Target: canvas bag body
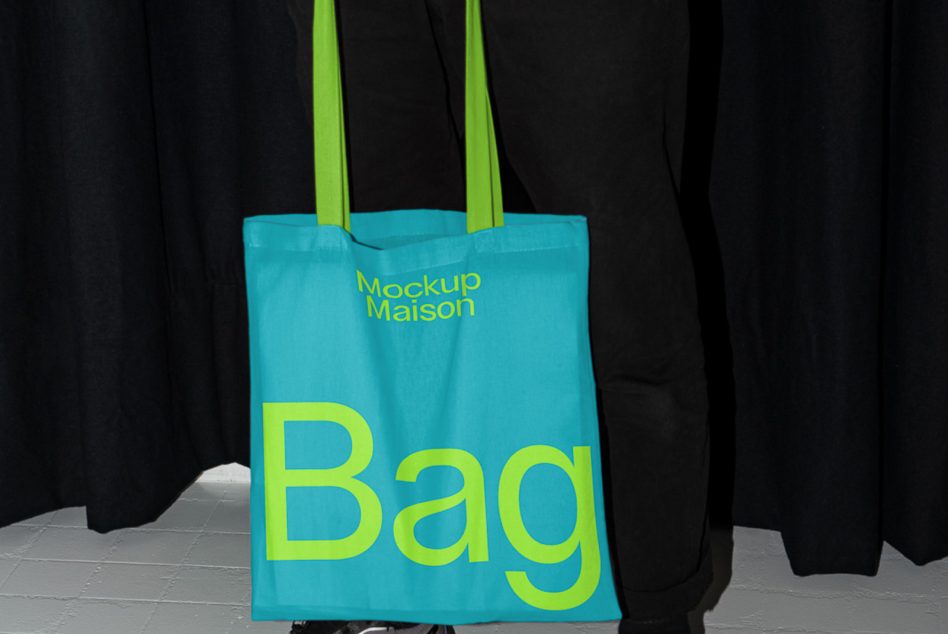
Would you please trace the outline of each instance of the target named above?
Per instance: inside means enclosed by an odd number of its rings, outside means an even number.
[[[349,214],[332,1],[317,0],[314,30],[314,88],[318,209],[322,213],[248,217],[244,231],[251,356],[252,542],[253,617],[259,619],[375,619],[453,623],[496,621],[587,621],[619,618],[605,531],[597,418],[587,319],[588,239],[583,216],[503,214],[484,71],[478,2],[468,0],[467,157],[468,213],[425,209]]]

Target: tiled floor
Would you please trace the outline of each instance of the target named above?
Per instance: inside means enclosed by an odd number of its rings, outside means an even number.
[[[66,509],[0,529],[0,633],[93,634],[288,632],[289,623],[251,622],[248,605],[250,592],[247,483],[195,483],[155,524],[101,535],[86,529],[83,509]],[[777,532],[738,528],[731,532],[716,531],[712,536],[716,581],[693,616],[694,631],[710,634],[872,633],[948,634],[948,559],[916,567],[888,546],[884,547],[879,576],[835,575],[793,576]],[[615,632],[615,624],[496,624],[458,628],[458,634],[587,634]]]
[[[289,623],[252,622],[249,616],[249,568],[248,487],[244,484],[199,483],[192,486],[155,524],[101,535],[86,529],[83,508],[64,509],[0,530],[0,633],[137,633],[288,632]]]

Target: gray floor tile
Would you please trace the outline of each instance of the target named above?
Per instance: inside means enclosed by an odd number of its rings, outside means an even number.
[[[240,607],[223,605],[192,603],[175,603],[163,602],[158,605],[150,621],[142,633],[151,634],[176,634],[193,633],[210,634],[225,633],[229,631],[232,624],[239,615]]]
[[[166,529],[194,531],[202,529],[208,520],[217,504],[218,500],[179,500],[161,515],[156,522],[143,525],[141,529]]]
[[[186,560],[188,565],[201,565],[249,568],[250,541],[248,534],[221,534],[209,533],[200,535]]]
[[[43,526],[47,525],[55,513],[57,511],[51,511],[16,523],[18,525],[22,525]]]
[[[149,619],[156,606],[154,603],[137,602],[98,601],[81,599],[69,605],[67,617],[57,626],[57,634],[102,634],[109,632],[132,634],[141,631]]]
[[[226,494],[230,486],[230,483],[204,482],[196,482],[182,493],[179,500],[211,500],[216,501],[222,499],[226,499]]]
[[[182,562],[189,549],[197,539],[198,534],[193,532],[167,531],[152,530],[148,531],[127,530],[121,532],[119,540],[108,557],[109,562],[172,564],[178,564]]]
[[[0,528],[0,556],[20,556],[27,548],[41,533],[44,529],[38,526],[16,525],[12,525],[4,528]]]
[[[28,558],[39,559],[101,561],[118,541],[119,535],[115,532],[105,535],[97,533],[88,529],[78,528],[46,527],[33,544],[22,555]]]
[[[250,574],[249,569],[231,568],[182,566],[165,596],[166,601],[222,603],[239,605],[246,604],[249,599],[250,585]]]
[[[215,508],[204,530],[212,532],[235,532],[250,533],[250,513],[249,500],[224,500]]]
[[[580,624],[579,627],[583,634],[615,634],[618,630],[618,622],[597,622],[593,623],[588,623]]]
[[[250,493],[250,487],[249,483],[227,483],[221,499],[231,501],[249,501]]]
[[[17,566],[20,561],[20,558],[0,558],[0,587]]]
[[[81,509],[68,509],[0,530],[0,632],[131,633],[178,633],[249,632],[280,634],[289,632],[289,622],[255,622],[250,619],[249,584],[248,486],[239,484],[212,483],[193,486],[160,520],[145,530],[123,530],[104,536],[77,526],[83,521]],[[799,578],[791,574],[777,534],[735,528],[733,557],[723,563],[731,566],[731,585],[712,611],[695,618],[708,621],[707,634],[811,631],[934,632],[948,633],[948,560],[917,568],[891,549],[885,550],[878,577],[835,575]],[[490,624],[458,628],[459,634],[604,634],[615,631],[615,624]]]
[[[96,570],[98,564],[91,562],[22,560],[19,565],[0,586],[0,595],[13,595],[62,598],[77,597],[85,584]]]
[[[170,585],[176,568],[172,566],[145,564],[103,563],[90,580],[82,594],[82,598],[125,599],[153,601],[159,600]]]
[[[87,519],[85,507],[70,507],[56,511],[50,520],[48,525],[56,526],[80,527],[87,528]]]
[[[0,631],[5,632],[30,633],[39,632],[53,625],[61,616],[69,603],[69,599],[30,598],[22,597],[0,596]]]
[[[232,633],[249,634],[288,634],[292,625],[290,621],[255,621],[251,619],[249,606],[241,609],[240,613],[232,625],[230,630]]]

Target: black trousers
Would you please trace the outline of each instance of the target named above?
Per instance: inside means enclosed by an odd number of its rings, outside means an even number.
[[[692,266],[680,220],[677,199],[684,127],[688,46],[687,0],[483,0],[490,81],[501,148],[506,209],[587,215],[591,242],[590,325],[603,429],[610,536],[616,580],[625,615],[632,620],[679,618],[699,601],[711,579],[706,513],[708,465],[707,398]],[[463,0],[339,0],[339,12],[353,208],[362,211],[425,207],[463,210]],[[299,78],[303,98],[309,100],[311,0],[288,0],[298,30]]]

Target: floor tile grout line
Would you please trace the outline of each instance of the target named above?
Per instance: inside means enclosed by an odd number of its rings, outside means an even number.
[[[0,581],[0,588],[2,588],[5,584],[19,568],[24,558],[23,556],[39,539],[45,530],[45,526],[40,526],[38,530],[29,539],[24,546],[14,551],[16,563],[7,574]]]
[[[117,602],[135,604],[150,604],[157,603],[191,605],[216,605],[234,607],[247,607],[246,602],[233,602],[202,600],[198,601],[180,600],[128,598],[87,596],[75,596],[28,594],[0,594],[0,598],[35,599],[49,599],[70,602],[77,601],[92,603],[113,604]]]
[[[112,560],[92,559],[73,559],[21,558],[25,561],[48,563],[84,563],[134,565],[147,566],[164,566],[171,567],[180,565],[195,568],[225,569],[234,570],[249,570],[249,566],[235,566],[185,563],[183,560],[179,562],[151,562]]]
[[[22,559],[25,554],[40,538],[46,531],[47,525],[43,525],[41,526],[36,526],[33,528],[39,528],[31,538],[27,542],[26,544],[15,551],[19,553],[19,558]]]
[[[250,530],[219,530],[211,528],[182,528],[178,529],[162,528],[133,528],[128,530],[143,532],[167,531],[172,532],[193,532],[197,531],[210,534],[249,534]]]
[[[161,603],[165,602],[165,598],[177,580],[182,566],[188,559],[190,555],[200,538],[203,532],[198,532],[185,552],[181,560],[176,566],[171,578],[158,599],[155,603],[154,607],[138,634],[144,634],[144,633],[153,620]],[[216,502],[207,517],[203,525],[202,529],[207,526],[222,501],[218,498]]]
[[[178,499],[214,503],[201,527],[188,528],[168,527],[139,527],[129,528],[114,541],[103,556],[95,559],[68,559],[24,556],[49,529],[87,531],[88,527],[73,523],[59,523],[54,520],[55,510],[46,523],[19,523],[15,525],[34,530],[26,543],[10,553],[3,553],[0,558],[15,562],[9,573],[0,580],[3,584],[19,567],[24,560],[31,562],[76,563],[94,564],[74,597],[14,594],[0,594],[4,597],[26,599],[35,598],[54,600],[63,604],[62,612],[51,622],[44,625],[42,631],[58,631],[77,615],[77,608],[82,602],[107,604],[117,602],[151,605],[151,610],[140,632],[145,631],[154,620],[158,609],[162,603],[186,605],[211,605],[231,608],[232,617],[228,624],[228,629],[232,629],[249,606],[245,599],[248,593],[244,594],[240,602],[168,600],[168,596],[186,568],[250,572],[248,566],[222,566],[187,563],[202,535],[224,535],[249,536],[249,530],[238,531],[209,529],[209,524],[222,506],[245,505],[249,502],[245,495],[233,495],[233,487],[228,487],[223,497],[216,499],[184,498]],[[174,567],[171,577],[157,600],[85,596],[94,579],[110,564]],[[145,534],[162,532],[193,535],[185,552],[177,563],[150,562],[128,562],[112,559],[119,548],[126,541],[125,537],[131,532]]]
[[[209,534],[225,534],[246,535],[250,533],[250,530],[238,531],[214,530],[215,529],[207,530],[199,527],[189,528],[164,528],[158,527],[154,528],[134,527],[129,527],[121,530],[138,533],[164,532],[177,533],[193,533],[197,532]],[[33,528],[40,528],[73,529],[86,531],[91,530],[84,526],[68,525],[45,525],[41,527],[37,526],[30,526]]]
[[[251,587],[247,589],[242,598],[242,607],[246,608],[245,612],[252,622],[252,580],[251,582]],[[238,623],[242,617],[242,613],[236,611],[227,627],[227,634],[233,634]],[[249,530],[248,532],[243,534],[249,534]],[[248,507],[249,505],[249,498],[248,500]]]
[[[0,630],[0,634],[44,634],[47,630],[47,626],[43,626],[41,630],[33,630],[28,632],[24,630]],[[62,597],[25,597],[19,596],[10,598],[25,599],[29,600],[40,599],[51,600],[66,603],[68,604],[69,600]]]
[[[157,532],[161,531],[178,532],[193,532],[201,529],[199,527],[187,528],[153,527],[143,526],[133,526],[120,529],[129,531],[142,532]],[[86,526],[78,524],[12,524],[5,528],[11,527],[28,528],[38,528],[42,529],[49,528],[93,530]],[[208,532],[237,533],[247,534],[250,530],[219,530],[209,529]]]
[[[21,556],[20,558],[12,559],[11,560],[16,562],[11,569],[4,575],[0,579],[0,590],[9,578],[10,579],[13,574],[19,567],[23,560]]]
[[[96,566],[81,586],[76,597],[69,600],[60,617],[52,626],[53,632],[56,632],[72,618],[77,614],[73,611],[73,607],[77,602],[83,598],[82,595],[89,587],[93,578],[103,569],[103,564],[117,549],[123,538],[119,535],[111,545],[108,552],[98,560],[94,562]],[[87,528],[84,530],[91,530]]]
[[[247,616],[248,616],[252,622],[252,585],[245,593],[242,598],[242,607],[245,607]],[[238,621],[241,620],[241,613],[236,613],[227,628],[227,634],[233,634]]]

